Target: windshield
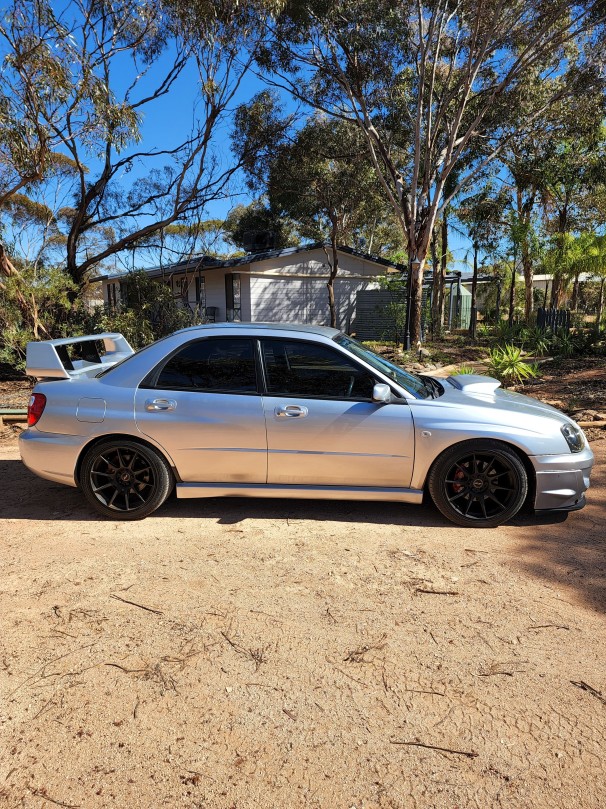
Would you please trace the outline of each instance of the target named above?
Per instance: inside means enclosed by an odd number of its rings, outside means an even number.
[[[356,340],[339,333],[334,339],[336,343],[342,346],[359,358],[397,383],[418,398],[433,398],[434,392],[433,387],[430,382],[408,372],[372,351]]]

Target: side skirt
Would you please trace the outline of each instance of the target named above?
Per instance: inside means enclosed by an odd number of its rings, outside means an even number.
[[[293,498],[310,499],[377,501],[395,501],[418,504],[423,502],[423,490],[399,488],[319,486],[252,484],[245,485],[237,484],[213,483],[179,483],[175,486],[178,499],[220,497]]]

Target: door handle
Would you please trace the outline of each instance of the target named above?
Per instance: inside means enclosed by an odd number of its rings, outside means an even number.
[[[297,417],[302,418],[308,415],[308,408],[303,406],[295,405],[286,405],[284,406],[279,406],[274,409],[275,416],[281,418],[287,417],[292,418]]]
[[[149,412],[166,411],[170,411],[175,410],[177,406],[177,401],[170,399],[158,398],[160,399],[149,399],[145,401],[145,410]]]

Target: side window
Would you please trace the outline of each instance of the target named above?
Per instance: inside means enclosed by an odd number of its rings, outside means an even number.
[[[191,343],[182,349],[167,362],[159,373],[155,387],[163,389],[208,391],[240,393],[256,392],[257,388],[254,347],[252,339],[240,338],[226,338],[224,339],[206,339]]]
[[[272,395],[295,395],[319,398],[351,399],[370,399],[375,381],[372,375],[338,352],[323,345],[295,341],[265,340],[262,344],[268,391]]]

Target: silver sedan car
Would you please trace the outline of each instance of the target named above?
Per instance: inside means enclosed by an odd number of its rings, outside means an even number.
[[[115,519],[136,520],[155,512],[175,487],[178,498],[231,496],[421,502],[426,492],[445,517],[461,526],[494,527],[512,518],[526,503],[536,510],[572,511],[583,507],[594,457],[581,429],[564,414],[531,398],[501,389],[497,379],[463,374],[443,379],[412,375],[335,329],[311,326],[227,323],[187,328],[134,353],[122,335],[110,334],[32,343],[28,347],[28,372],[39,379],[29,405],[29,426],[20,437],[21,457],[28,468],[43,478],[80,488],[88,502],[102,515]]]

